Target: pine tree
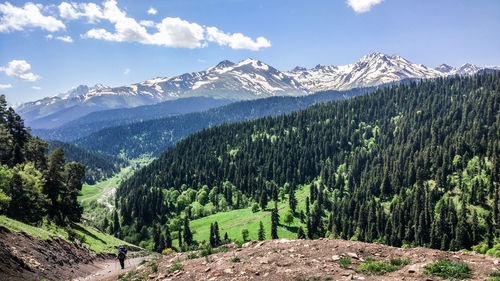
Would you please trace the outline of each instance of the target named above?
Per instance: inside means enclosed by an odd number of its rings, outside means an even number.
[[[277,208],[276,207],[272,210],[271,217],[271,235],[272,239],[278,239],[277,227],[279,223],[279,216]]]
[[[295,190],[293,186],[290,186],[289,189],[289,206],[292,211],[295,215],[296,212],[297,202],[297,200],[295,196]]]
[[[480,238],[480,235],[479,226],[477,213],[474,209],[471,226],[471,240],[472,238],[471,244],[474,245],[479,242]]]
[[[465,196],[462,196],[462,201],[459,218],[458,223],[456,229],[455,241],[455,245],[456,249],[463,249],[467,248],[467,240],[468,240],[467,236],[468,232],[467,227],[467,218],[465,200]]]
[[[115,234],[115,237],[116,235],[120,230],[120,226],[119,219],[116,209],[115,209],[113,213],[113,234]]]
[[[224,237],[225,244],[226,243],[230,242],[229,241],[228,235],[226,231]]]
[[[160,247],[160,236],[162,236],[159,229],[157,224],[154,224],[153,227],[153,241],[154,243],[153,250],[157,252],[161,252],[162,249]]]
[[[186,216],[184,219],[184,230],[183,234],[184,242],[187,246],[191,246],[193,242],[193,236],[190,229],[189,224],[189,218]]]
[[[268,201],[267,194],[264,188],[261,192],[260,202],[260,206],[262,210],[265,210],[267,206]]]
[[[217,246],[221,245],[222,243],[220,236],[219,228],[217,220],[214,224],[214,239]]]
[[[301,225],[298,230],[297,237],[299,239],[306,239],[306,236],[302,227]]]
[[[179,227],[178,232],[178,244],[180,249],[184,248],[183,247],[182,234],[182,229],[183,228]]]
[[[494,228],[492,216],[492,212],[489,212],[486,218],[487,231],[487,235],[486,235],[488,247],[489,248],[491,249],[493,247],[494,237]]]
[[[214,230],[214,226],[212,222],[210,225],[210,227],[209,242],[211,246],[212,247],[216,247],[215,237]]]
[[[165,248],[170,248],[171,250],[172,246],[172,240],[170,230],[168,226],[169,225],[166,225],[165,234]]]
[[[263,221],[260,221],[259,226],[258,236],[258,240],[261,241],[265,240],[265,233],[264,226],[262,222]]]

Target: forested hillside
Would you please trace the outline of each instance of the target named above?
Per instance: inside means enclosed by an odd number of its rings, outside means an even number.
[[[230,100],[201,97],[194,97],[192,98],[185,98],[151,105],[100,111],[90,113],[84,116],[53,129],[33,129],[32,134],[47,140],[58,140],[68,142],[87,136],[104,128],[119,126],[132,123],[178,115],[207,110],[216,107],[225,105],[231,102]]]
[[[337,91],[330,91],[302,97],[275,97],[234,103],[229,105],[212,109],[205,112],[199,112],[136,123],[128,125],[104,129],[81,139],[75,141],[76,144],[89,150],[96,151],[112,155],[120,155],[130,158],[138,158],[144,155],[157,156],[181,139],[205,128],[225,123],[230,123],[267,116],[274,116],[302,109],[317,103],[348,98],[372,91],[375,88],[365,88],[341,92]]]
[[[82,188],[82,179],[85,173],[85,165],[75,162],[66,163],[63,148],[56,148],[50,154],[46,155],[48,144],[39,138],[31,136],[22,119],[12,108],[8,108],[5,96],[0,95],[0,215],[4,214],[11,218],[33,224],[40,224],[45,217],[59,225],[66,225],[80,220],[83,209],[77,201],[77,196]]]
[[[85,174],[83,181],[89,184],[93,184],[97,182],[110,177],[119,172],[121,168],[128,163],[128,161],[112,156],[86,150],[77,146],[76,145],[58,141],[48,141],[48,150],[51,151],[59,147],[63,148],[65,154],[66,162],[77,162],[85,164]]]
[[[202,208],[213,208],[219,211],[244,208],[257,203],[265,209],[268,201],[288,200],[295,216],[303,222],[306,231],[297,235],[312,238],[329,236],[366,241],[380,241],[394,246],[417,245],[447,250],[468,249],[478,244],[491,249],[498,234],[499,217],[500,73],[432,80],[380,89],[373,93],[348,100],[317,105],[295,113],[209,128],[188,137],[166,151],[157,159],[122,183],[116,194],[122,228],[115,232],[121,237],[132,239],[151,239],[153,226],[180,234],[184,228],[184,239],[193,237],[189,229],[190,208],[195,203]],[[295,211],[297,186],[311,183],[305,211]],[[178,215],[184,217],[184,226],[179,222]],[[275,225],[277,209],[271,218]]]

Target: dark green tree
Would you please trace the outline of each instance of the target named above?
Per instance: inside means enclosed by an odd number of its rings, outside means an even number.
[[[265,233],[264,226],[262,222],[263,221],[260,221],[259,226],[258,236],[258,240],[261,241],[265,240]]]
[[[277,228],[279,224],[279,216],[277,208],[276,207],[272,210],[271,215],[271,235],[272,239],[278,239],[279,237],[278,238]]]

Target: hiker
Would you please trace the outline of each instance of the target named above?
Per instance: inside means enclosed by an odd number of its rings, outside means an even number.
[[[126,247],[124,246],[120,246],[118,250],[118,254],[117,258],[118,258],[122,269],[124,269],[124,262],[126,257],[127,251]]]

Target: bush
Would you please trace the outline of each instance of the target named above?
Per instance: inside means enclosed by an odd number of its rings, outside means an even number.
[[[236,256],[235,256],[231,258],[231,261],[234,262],[240,262],[240,258]]]
[[[207,245],[200,253],[202,257],[205,257],[210,255],[213,254],[213,250],[211,246],[209,245],[211,244],[207,244]]]
[[[248,241],[249,236],[249,232],[248,229],[244,228],[243,228],[241,232],[243,241],[245,242]]]
[[[167,249],[162,250],[162,255],[169,255],[174,252],[174,250],[170,248],[165,248]]]
[[[356,271],[362,273],[367,274],[382,275],[388,272],[391,272],[396,270],[399,269],[395,266],[382,261],[370,261],[361,264]]]
[[[254,213],[258,212],[260,208],[258,204],[256,203],[255,202],[252,206],[252,209],[251,209],[253,213]]]
[[[407,259],[393,258],[395,259],[390,259],[390,264],[394,266],[399,266],[397,267],[401,266],[408,265],[412,262],[411,261]]]
[[[187,254],[187,259],[195,259],[199,257],[195,252],[192,252]]]
[[[424,273],[444,278],[455,279],[461,279],[470,278],[472,275],[472,271],[467,264],[454,262],[450,260],[446,259],[442,259],[437,262],[425,266]]]
[[[167,273],[169,274],[175,272],[175,271],[183,269],[183,265],[178,261],[176,261],[176,263],[172,265],[172,266],[167,269]]]
[[[349,268],[349,267],[351,263],[351,259],[349,258],[341,258],[338,262],[341,267],[344,268]]]

